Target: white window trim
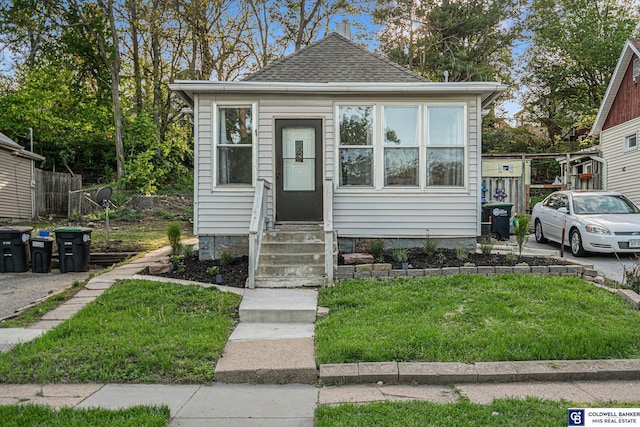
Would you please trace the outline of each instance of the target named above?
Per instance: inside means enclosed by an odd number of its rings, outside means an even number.
[[[625,135],[624,140],[624,144],[623,151],[625,152],[630,151],[637,150],[638,146],[638,142],[637,133],[631,133],[633,134],[629,134]],[[629,146],[629,141],[631,138],[635,138],[636,144],[632,147]]]
[[[377,154],[374,152],[374,156],[378,157],[378,161],[380,165],[376,178],[376,189],[383,190],[405,190],[414,191],[423,189],[425,181],[423,183],[424,168],[422,159],[423,153],[423,119],[422,121],[423,104],[411,103],[390,102],[386,103],[380,103],[380,113],[378,122],[380,139],[379,143],[380,147]],[[385,159],[384,155],[387,147],[392,148],[394,147],[385,145],[385,132],[384,128],[385,122],[385,109],[388,107],[417,107],[417,141],[416,145],[406,146],[401,146],[396,148],[418,148],[418,182],[417,186],[403,186],[385,185]],[[376,146],[374,140],[374,150]]]
[[[255,102],[212,102],[212,124],[211,129],[212,133],[211,142],[211,157],[212,161],[211,168],[211,185],[212,191],[228,191],[233,192],[249,190],[253,191],[255,187],[257,179],[258,127],[258,104]],[[217,141],[219,133],[218,118],[218,108],[223,107],[246,107],[251,108],[252,120],[252,157],[252,184],[217,184],[218,168],[218,145]]]
[[[337,188],[344,189],[354,189],[366,191],[370,191],[377,188],[377,184],[378,180],[375,172],[379,169],[376,152],[376,143],[378,132],[378,127],[376,118],[378,109],[376,103],[353,101],[355,102],[342,102],[334,104],[334,139],[337,143],[335,153],[335,164],[336,169],[334,172],[336,179]],[[340,138],[340,107],[372,107],[372,145],[360,145],[356,146],[352,145],[342,145]],[[371,186],[356,186],[342,185],[342,170],[340,156],[340,152],[342,148],[372,148],[372,179],[373,181]]]
[[[422,102],[423,103],[394,101],[388,102],[367,102],[363,100],[343,101],[334,103],[334,139],[337,143],[334,158],[336,180],[335,185],[337,191],[341,193],[370,193],[374,191],[406,193],[413,193],[420,192],[425,193],[466,194],[469,188],[469,151],[469,128],[468,103],[464,101]],[[427,186],[428,119],[428,107],[458,107],[463,109],[463,145],[455,146],[464,150],[464,171],[463,186]],[[419,170],[419,186],[384,186],[384,107],[410,107],[418,106]],[[340,151],[341,147],[357,147],[355,146],[342,146],[340,139],[340,129],[339,110],[341,106],[373,107],[373,125],[372,146],[356,146],[373,149],[373,186],[341,186],[341,172]],[[453,146],[436,145],[431,148],[448,148]]]
[[[424,160],[425,167],[424,172],[425,185],[424,188],[428,190],[448,190],[446,191],[460,190],[467,191],[469,183],[469,141],[468,106],[466,102],[431,102],[426,104],[425,103],[424,114],[425,131],[424,140],[425,151]],[[464,152],[463,159],[463,169],[464,177],[462,186],[426,186],[427,158],[429,148],[463,148]],[[463,121],[462,125],[463,129],[462,142],[462,146],[440,145],[429,145],[429,107],[457,107],[463,109]]]

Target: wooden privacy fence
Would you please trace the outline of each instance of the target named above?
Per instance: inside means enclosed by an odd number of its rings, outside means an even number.
[[[523,193],[522,182],[522,178],[518,177],[483,177],[483,181],[487,190],[483,195],[486,199],[486,203],[495,203],[500,202],[513,204],[512,213],[520,213],[525,212],[525,196]],[[498,189],[504,189],[507,196],[504,200],[500,201],[494,197]]]
[[[77,174],[73,175],[65,173],[46,171],[35,169],[34,178],[36,185],[36,216],[43,216],[66,217],[68,213],[69,191],[79,190],[82,186],[82,176]]]

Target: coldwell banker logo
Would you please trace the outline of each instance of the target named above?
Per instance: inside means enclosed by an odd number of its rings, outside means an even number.
[[[585,409],[568,409],[568,427],[581,426],[585,426]]]

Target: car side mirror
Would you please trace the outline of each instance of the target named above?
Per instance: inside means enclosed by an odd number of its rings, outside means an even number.
[[[569,211],[567,207],[561,207],[557,209],[559,213],[568,214],[569,212]]]

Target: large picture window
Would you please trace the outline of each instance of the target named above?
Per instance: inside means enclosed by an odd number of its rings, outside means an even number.
[[[244,184],[251,185],[253,181],[253,123],[251,107],[217,107],[217,114],[217,183],[222,185],[227,184]]]
[[[347,104],[336,106],[339,173],[339,187],[366,187],[380,189],[437,189],[445,187],[464,188],[466,184],[467,138],[467,109],[463,103],[382,103],[370,105]]]
[[[427,164],[427,186],[464,186],[465,131],[464,124],[464,107],[431,106],[427,108],[428,113]]]
[[[340,106],[338,113],[339,123],[340,165],[340,186],[373,186],[373,108],[369,106]]]
[[[384,186],[419,186],[419,150],[418,127],[418,107],[385,107],[384,112]]]

